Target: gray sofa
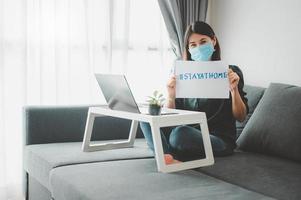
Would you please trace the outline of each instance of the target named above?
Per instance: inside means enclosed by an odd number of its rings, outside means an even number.
[[[25,177],[24,186],[27,199],[34,200],[54,199],[59,200],[71,200],[132,199],[152,199],[239,199],[301,199],[301,163],[285,158],[258,153],[246,152],[238,150],[230,157],[216,158],[213,166],[167,174],[157,172],[156,164],[153,155],[146,145],[139,128],[134,148],[119,149],[86,153],[81,151],[81,147],[86,120],[88,105],[78,107],[24,107],[24,163]],[[93,140],[115,140],[127,138],[130,127],[130,121],[108,117],[96,118],[93,131]],[[260,87],[246,86],[248,102],[250,109],[249,119],[266,89]],[[243,123],[237,123],[238,136],[243,130],[248,120]]]

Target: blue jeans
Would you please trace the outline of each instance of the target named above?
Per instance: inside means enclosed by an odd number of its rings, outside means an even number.
[[[166,130],[166,134],[162,129],[160,129],[162,141],[163,151],[166,154],[172,154],[176,159],[181,161],[185,161],[203,158],[205,157],[203,141],[201,133],[202,132],[198,129],[190,126],[182,125],[180,126],[172,127],[170,132]],[[232,149],[229,149],[224,141],[218,137],[210,134],[210,138],[212,146],[214,156],[224,156],[232,154]],[[153,138],[152,137],[150,124],[145,122],[140,122],[140,126],[148,145],[150,149],[154,152]]]

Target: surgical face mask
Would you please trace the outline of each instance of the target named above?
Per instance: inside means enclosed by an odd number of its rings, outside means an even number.
[[[191,55],[191,59],[195,61],[208,61],[210,60],[212,55],[215,50],[213,45],[212,42],[208,42],[204,44],[193,48],[189,49],[189,51]]]

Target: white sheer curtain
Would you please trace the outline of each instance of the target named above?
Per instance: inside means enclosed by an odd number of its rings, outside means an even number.
[[[111,73],[126,74],[135,96],[139,102],[143,102],[146,96],[156,89],[160,90],[166,95],[165,87],[168,76],[169,70],[175,57],[169,49],[169,42],[158,5],[156,0],[0,0],[0,199],[22,199],[22,186],[22,107],[28,105],[57,105],[90,104],[104,103],[104,99],[94,78],[94,73]]]

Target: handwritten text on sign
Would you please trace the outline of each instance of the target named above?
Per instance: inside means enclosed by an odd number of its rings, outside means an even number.
[[[206,62],[190,61],[176,61],[175,63],[176,85],[176,97],[179,98],[229,98],[229,83],[227,74],[228,66],[225,62],[221,61],[210,61]]]

